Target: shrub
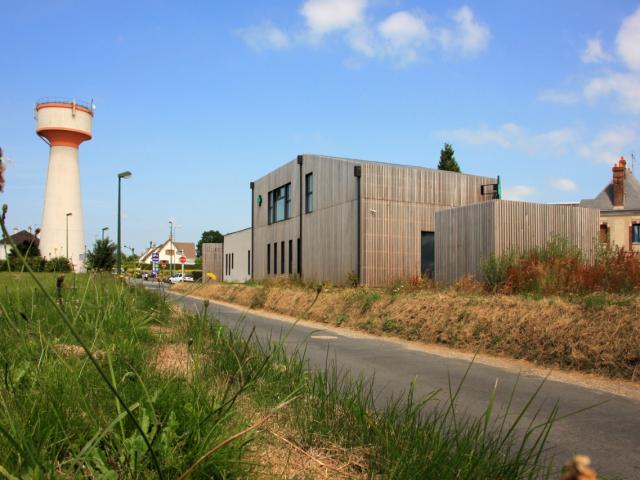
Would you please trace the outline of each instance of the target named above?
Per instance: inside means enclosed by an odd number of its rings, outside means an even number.
[[[45,269],[46,272],[71,272],[71,265],[68,259],[64,257],[54,257],[46,262]]]
[[[482,265],[482,270],[485,283],[488,289],[492,291],[496,291],[504,287],[509,275],[509,272],[516,263],[516,257],[515,252],[509,251],[499,256],[493,254],[484,261]]]
[[[587,259],[578,248],[570,245],[566,240],[554,239],[544,246],[531,249],[519,254],[508,252],[501,256],[490,256],[483,266],[485,289],[505,293],[547,294],[564,293],[586,294],[595,292],[630,293],[640,289],[640,256],[629,253],[618,247],[600,246],[597,251],[594,260]]]

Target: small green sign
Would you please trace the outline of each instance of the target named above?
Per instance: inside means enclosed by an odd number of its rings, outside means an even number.
[[[263,196],[259,195],[257,197],[257,202],[258,206],[261,206],[262,202],[262,197]]]

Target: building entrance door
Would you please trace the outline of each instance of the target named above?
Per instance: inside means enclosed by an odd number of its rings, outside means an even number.
[[[435,259],[435,249],[434,232],[421,231],[421,272],[423,277],[433,278]]]

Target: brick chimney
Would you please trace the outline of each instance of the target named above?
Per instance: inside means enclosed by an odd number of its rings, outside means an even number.
[[[625,157],[621,157],[619,162],[613,166],[612,170],[613,174],[612,185],[613,183],[613,204],[614,208],[624,208],[624,182],[626,175],[626,162],[624,158]]]

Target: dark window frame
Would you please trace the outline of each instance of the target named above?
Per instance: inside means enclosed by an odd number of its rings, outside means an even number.
[[[302,262],[301,243],[301,239],[297,237],[297,274],[300,275],[301,273]]]
[[[269,275],[271,272],[271,243],[267,244],[267,274]]]
[[[632,229],[632,244],[640,244],[640,223],[634,223],[631,225]]]
[[[288,272],[290,276],[292,274],[293,254],[293,241],[290,239],[288,242],[289,253],[288,258],[289,262],[288,263]]]
[[[248,270],[248,275],[251,275],[251,250],[248,250],[247,252],[248,256],[247,255],[248,264],[247,262]]]
[[[268,192],[268,224],[276,223],[287,220],[291,217],[291,183],[288,183]],[[278,215],[278,202],[282,202],[282,219]]]
[[[313,177],[313,172],[305,174],[305,213],[312,213],[314,210],[314,200]]]
[[[281,270],[281,274],[284,274],[285,272],[285,242],[283,241],[281,241]]]

